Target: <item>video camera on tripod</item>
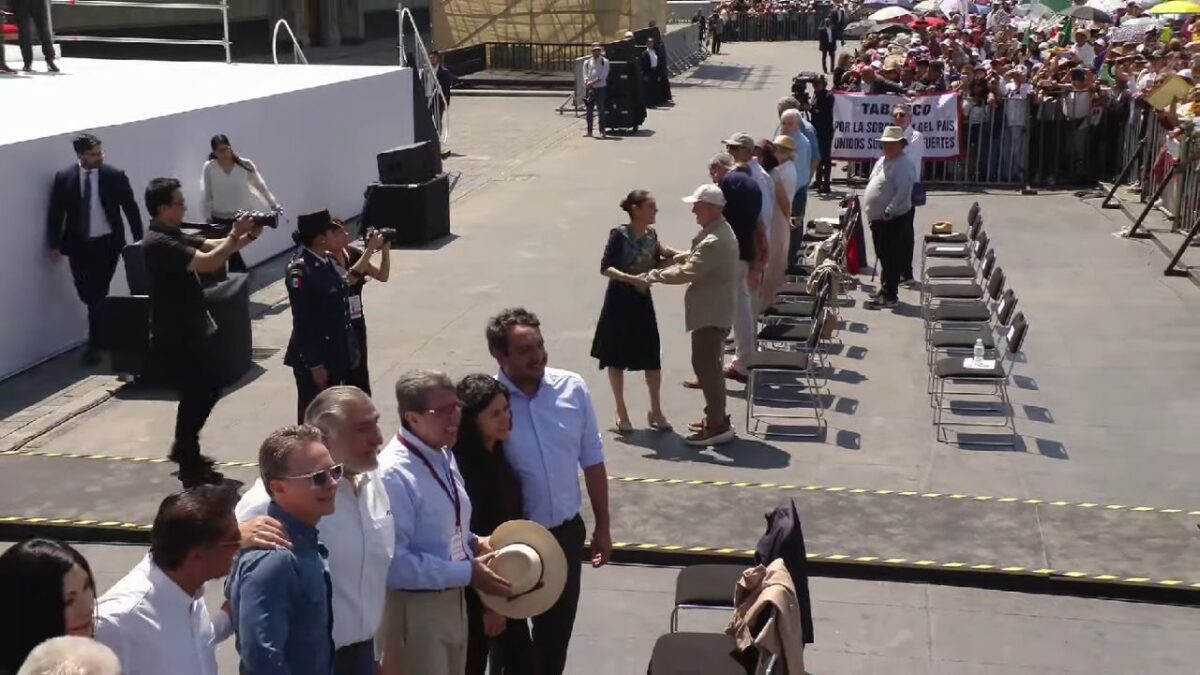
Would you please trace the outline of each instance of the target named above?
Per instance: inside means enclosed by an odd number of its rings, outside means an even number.
[[[819,80],[825,79],[823,75],[818,73],[805,71],[800,73],[793,78],[791,89],[793,97],[800,102],[802,110],[808,110],[811,106],[811,97],[808,91],[808,86]]]

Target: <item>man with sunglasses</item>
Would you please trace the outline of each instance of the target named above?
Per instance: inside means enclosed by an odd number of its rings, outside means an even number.
[[[418,675],[463,675],[466,665],[467,621],[463,591],[468,585],[487,595],[509,596],[510,584],[487,566],[490,550],[485,539],[470,533],[471,503],[453,454],[448,450],[456,441],[463,408],[450,377],[439,371],[417,370],[401,374],[395,386],[401,429],[382,454],[382,481],[391,503],[395,536],[395,551],[388,577],[382,672]]]
[[[267,514],[284,525],[292,547],[246,549],[238,559],[226,585],[243,673],[329,674],[334,670],[334,647],[332,632],[331,586],[325,548],[318,540],[317,523],[334,512],[337,483],[343,475],[343,466],[334,462],[323,442],[323,433],[313,426],[286,426],[270,434],[260,447],[258,461],[261,478],[271,501]]]
[[[205,583],[228,574],[241,540],[234,514],[235,492],[227,488],[205,485],[168,496],[160,505],[152,528],[150,552],[138,565],[98,600],[95,638],[117,653],[124,675],[218,675],[215,646],[232,634],[231,618],[222,610],[211,620],[203,598]]]
[[[305,411],[305,423],[320,429],[325,436],[327,449],[334,462],[344,467],[335,499],[336,508],[332,514],[322,519],[318,529],[322,543],[327,547],[332,596],[335,675],[374,675],[376,667],[374,641],[383,617],[386,579],[395,544],[389,501],[378,475],[378,454],[383,443],[378,423],[379,415],[371,399],[361,390],[352,386],[335,386],[320,392]],[[248,526],[255,518],[266,518],[272,501],[261,478],[241,497],[236,510],[238,520]]]

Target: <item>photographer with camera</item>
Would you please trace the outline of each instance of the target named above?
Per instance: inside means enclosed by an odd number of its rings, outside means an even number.
[[[141,245],[149,291],[153,348],[165,374],[178,391],[179,399],[173,444],[168,458],[179,465],[178,478],[186,489],[204,483],[220,483],[224,477],[213,469],[213,461],[200,453],[199,434],[221,394],[215,375],[219,370],[214,363],[219,357],[211,340],[218,328],[207,308],[199,275],[215,273],[223,269],[231,256],[256,239],[263,229],[244,213],[233,221],[229,235],[220,241],[181,232],[186,207],[179,181],[173,178],[155,178],[145,190],[145,205],[152,219]]]
[[[390,274],[390,247],[395,235],[395,229],[372,229],[364,231],[365,249],[361,249],[351,244],[348,230],[341,220],[335,218],[333,222],[339,226],[332,249],[332,254],[342,271],[348,290],[347,298],[350,320],[357,343],[359,360],[347,379],[346,383],[357,387],[369,395],[371,391],[368,367],[367,331],[362,301],[362,290],[368,279],[375,279],[381,282],[387,282]],[[378,267],[371,261],[375,252],[381,252]]]
[[[348,384],[350,375],[358,364],[358,348],[350,318],[347,281],[332,254],[341,242],[342,227],[334,221],[327,210],[318,212],[299,216],[293,238],[299,246],[287,268],[285,277],[292,318],[292,330],[284,360],[285,365],[292,367],[297,386],[297,415],[299,423],[303,423],[305,411],[311,401],[323,390],[331,386]]]

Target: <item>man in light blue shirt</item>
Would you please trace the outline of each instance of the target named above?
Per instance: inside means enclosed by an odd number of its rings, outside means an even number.
[[[797,188],[792,200],[792,214],[796,227],[791,230],[789,245],[788,264],[794,263],[803,245],[803,241],[808,189],[813,174],[821,158],[821,154],[814,127],[804,119],[799,110],[787,109],[781,113],[779,134],[790,136],[796,145],[796,151],[793,161],[797,175]]]
[[[489,319],[486,331],[489,350],[501,369],[498,378],[511,394],[512,429],[505,454],[520,480],[526,517],[547,527],[562,547],[569,563],[567,583],[562,595],[551,609],[533,619],[534,649],[538,675],[560,675],[564,670],[580,592],[581,566],[577,562],[585,543],[586,531],[580,512],[582,500],[578,471],[582,468],[596,526],[591,538],[592,566],[599,567],[608,561],[612,547],[609,526],[607,480],[602,441],[586,382],[576,373],[547,367],[548,357],[537,316],[522,308],[510,308]]]
[[[429,675],[462,675],[466,666],[467,622],[463,589],[469,585],[483,593],[508,597],[510,584],[488,568],[488,543],[470,532],[471,503],[450,446],[456,442],[462,407],[451,379],[441,371],[417,370],[400,375],[395,387],[402,428],[381,454],[381,478],[391,505],[396,540],[394,556],[387,576],[388,594],[383,632],[383,672]]]

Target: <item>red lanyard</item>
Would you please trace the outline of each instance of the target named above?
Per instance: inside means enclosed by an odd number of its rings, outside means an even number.
[[[397,439],[408,451],[419,459],[429,470],[442,490],[453,504],[455,512],[455,528],[461,531],[461,511],[460,498],[452,471],[447,470],[450,483],[449,488],[429,459],[424,456],[420,449],[415,446],[398,433]]]

